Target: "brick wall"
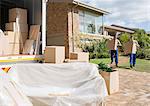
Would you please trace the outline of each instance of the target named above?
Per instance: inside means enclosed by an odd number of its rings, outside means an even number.
[[[66,3],[55,3],[49,2],[47,8],[47,44],[48,46],[52,45],[55,46],[65,46],[66,52],[66,58],[70,57],[69,56],[69,53],[77,50],[76,48],[76,44],[74,40],[75,40],[76,36],[78,36],[79,30],[79,18],[78,9],[72,9],[73,6]]]
[[[47,44],[48,46],[52,45],[57,46],[66,46],[68,45],[64,42],[67,40],[68,33],[67,35],[68,31],[68,24],[67,26],[68,20],[68,4],[62,3],[53,3],[49,2],[47,8]],[[66,52],[67,54],[67,49]]]

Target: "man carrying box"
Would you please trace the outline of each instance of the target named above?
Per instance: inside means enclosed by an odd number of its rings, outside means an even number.
[[[113,39],[108,41],[107,43],[107,47],[110,51],[111,55],[111,65],[113,62],[115,57],[115,63],[117,68],[118,66],[118,46],[121,46],[121,44],[119,40],[117,38],[118,34],[116,34],[113,38]]]
[[[132,48],[131,47],[130,60],[130,65],[131,69],[133,67],[135,67],[136,61],[136,54],[137,48],[139,48],[140,47],[137,41],[135,40],[134,39],[132,35],[130,38],[130,41],[128,41],[132,43],[130,43]]]

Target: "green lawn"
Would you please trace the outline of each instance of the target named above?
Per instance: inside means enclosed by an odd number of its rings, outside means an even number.
[[[136,67],[132,69],[136,69],[134,70],[144,72],[149,72],[150,74],[150,60],[138,59],[137,60]],[[110,62],[110,58],[105,58],[107,59],[91,59],[90,62],[93,63],[97,64],[101,62],[106,63],[104,64],[109,64]],[[130,67],[129,66],[129,62],[126,63],[120,64],[119,63],[119,68],[129,69]]]

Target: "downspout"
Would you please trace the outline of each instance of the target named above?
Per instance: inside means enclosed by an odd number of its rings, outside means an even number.
[[[102,35],[104,35],[104,14],[102,14]]]
[[[74,10],[78,5],[80,3],[76,2],[78,3],[73,7],[72,8],[71,12],[72,14],[72,50],[74,53],[75,50],[75,46],[74,48],[75,44],[74,31]]]
[[[44,52],[46,45],[46,5],[48,0],[42,0],[42,54],[44,54]]]

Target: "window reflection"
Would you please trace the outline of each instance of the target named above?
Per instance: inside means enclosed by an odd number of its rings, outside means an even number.
[[[85,11],[81,11],[79,12],[80,22],[80,32],[83,33],[96,34],[100,34],[102,30],[101,31],[102,21],[102,16],[96,15],[96,14]]]

